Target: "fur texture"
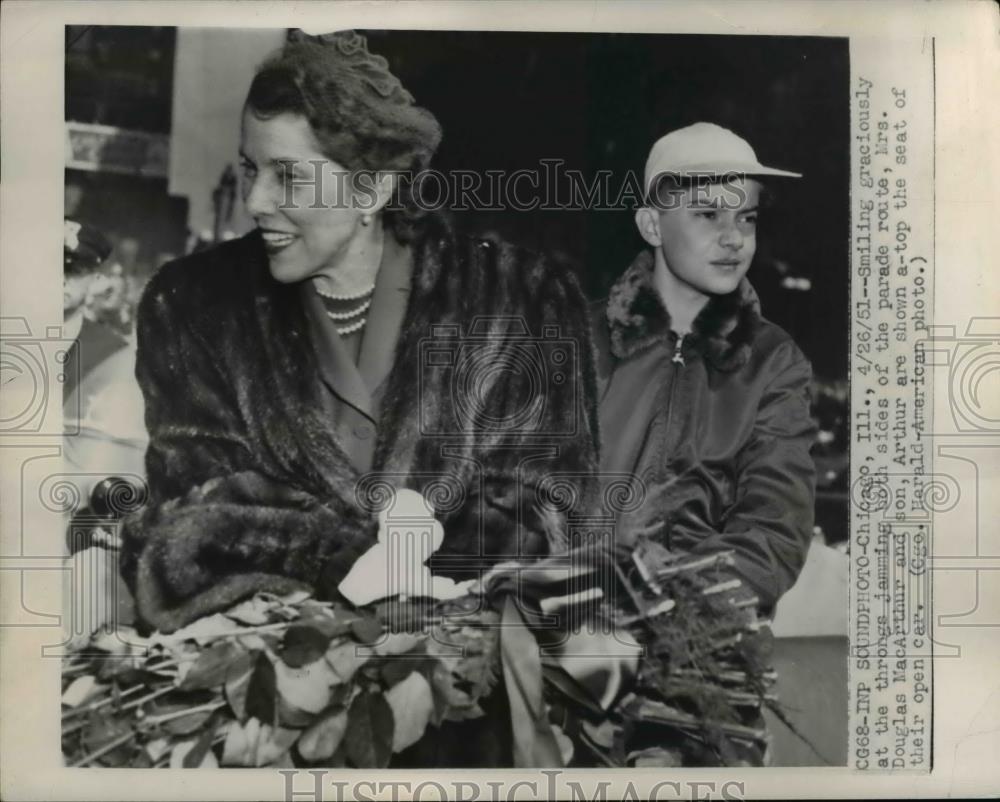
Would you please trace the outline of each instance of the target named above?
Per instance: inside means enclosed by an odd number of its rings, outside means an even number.
[[[519,554],[544,554],[548,522],[536,512],[537,485],[551,471],[590,475],[597,469],[596,383],[586,305],[573,275],[541,257],[506,244],[456,236],[442,217],[426,220],[422,238],[415,243],[411,297],[381,407],[373,473],[361,478],[345,455],[321,403],[317,359],[296,287],[271,280],[260,239],[255,233],[167,265],[150,281],[140,307],[137,375],[145,397],[150,443],[146,458],[151,502],[124,526],[123,574],[135,592],[139,614],[148,625],[167,632],[257,590],[308,586],[329,597],[358,556],[374,542],[379,481],[434,494],[447,538],[431,567],[457,577],[474,575],[480,567]],[[488,330],[499,361],[518,348],[517,330],[496,317],[517,315],[537,338],[551,325],[576,343],[577,370],[565,381],[533,386],[526,371],[505,370],[477,386],[486,416],[507,419],[532,391],[540,396],[540,414],[519,430],[488,431],[456,425],[457,408],[452,386],[421,385],[421,345],[437,326],[450,326],[464,336]],[[578,423],[573,431],[565,433],[570,417]]]
[[[613,287],[609,295],[606,314],[609,326],[612,353],[619,359],[625,359],[670,335],[670,317],[652,282],[654,259],[651,250],[643,250]],[[693,322],[692,333],[686,341],[690,347],[701,351],[717,370],[732,371],[747,363],[754,336],[761,322],[759,301],[749,282],[744,278],[736,291],[727,295],[712,297]]]

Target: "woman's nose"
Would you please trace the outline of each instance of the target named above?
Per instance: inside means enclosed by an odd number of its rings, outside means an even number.
[[[252,179],[246,179],[244,200],[247,211],[251,216],[256,217],[271,214],[277,209],[277,202],[275,194],[265,177],[259,175]]]

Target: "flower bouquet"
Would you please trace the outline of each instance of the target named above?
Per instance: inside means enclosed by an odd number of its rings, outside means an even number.
[[[773,703],[774,672],[768,668],[769,633],[756,619],[755,603],[726,572],[732,562],[728,553],[699,558],[680,558],[648,541],[622,557],[578,548],[532,564],[502,564],[452,599],[397,596],[359,607],[344,601],[318,601],[305,592],[284,596],[261,593],[223,613],[207,616],[172,634],[142,638],[127,627],[104,633],[63,663],[63,754],[71,766],[186,767],[382,767],[443,721],[461,721],[484,716],[481,700],[501,687],[507,698],[516,766],[741,765],[760,762],[768,739],[760,717],[761,706]]]

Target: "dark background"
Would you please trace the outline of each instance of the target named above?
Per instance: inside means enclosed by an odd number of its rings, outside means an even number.
[[[386,57],[406,88],[440,119],[445,134],[435,165],[440,169],[541,169],[540,160],[557,158],[589,179],[599,170],[610,170],[617,188],[629,170],[641,173],[651,144],[667,131],[701,120],[718,123],[750,140],[762,162],[804,173],[804,179],[776,181],[777,205],[762,216],[757,259],[749,277],[761,295],[765,315],[790,331],[824,379],[843,379],[847,368],[849,204],[849,62],[846,38],[633,34],[388,31],[366,31],[370,48]],[[168,134],[176,30],[168,27],[67,26],[65,119]],[[588,293],[599,298],[642,247],[628,208],[612,211],[580,210],[461,214],[470,230],[491,229],[530,246],[563,252],[579,264]],[[67,178],[91,189],[85,211],[96,222],[157,238],[157,250],[178,251],[172,228],[183,229],[184,199],[168,198],[165,181],[75,172]],[[812,291],[784,289],[785,276],[807,277]],[[206,177],[206,193],[217,177]]]
[[[651,144],[668,131],[698,121],[714,122],[738,133],[753,145],[761,162],[803,173],[804,179],[775,182],[777,205],[762,216],[757,258],[749,276],[761,296],[765,316],[786,328],[812,360],[816,374],[827,379],[844,379],[847,368],[849,237],[849,63],[847,39],[803,37],[475,32],[366,31],[370,49],[385,56],[405,87],[440,119],[445,135],[435,163],[440,170],[540,168],[540,159],[558,158],[589,177],[599,170],[611,170],[615,188],[629,170],[642,172]],[[581,265],[589,294],[601,297],[642,246],[629,209],[614,211],[542,211],[468,214],[470,228],[493,228],[515,240],[566,253]],[[782,286],[784,276],[809,278],[811,291],[789,290]]]
[[[652,143],[670,130],[702,120],[728,127],[751,142],[763,163],[804,173],[803,179],[772,181],[776,203],[761,216],[757,255],[749,275],[761,298],[765,316],[787,329],[814,366],[813,411],[822,431],[814,452],[819,469],[816,517],[829,543],[847,540],[847,364],[849,320],[849,52],[847,39],[819,37],[413,31],[365,31],[372,51],[384,55],[405,87],[440,120],[445,136],[434,164],[439,170],[541,170],[542,159],[562,159],[566,169],[580,170],[588,184],[597,171],[608,170],[617,189],[630,171],[641,174]],[[65,119],[170,135],[177,30],[169,27],[67,26]],[[169,196],[166,179],[67,169],[67,213],[101,228],[112,239],[134,302],[145,280],[163,259],[206,244],[188,229],[187,198]],[[475,232],[494,231],[526,246],[562,253],[575,263],[592,298],[602,297],[644,244],[635,229],[631,207],[609,210],[580,209],[458,213],[459,224]],[[205,176],[204,195],[213,196],[219,176]]]

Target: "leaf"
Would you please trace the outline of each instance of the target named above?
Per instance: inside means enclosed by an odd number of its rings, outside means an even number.
[[[598,724],[594,724],[586,720],[582,720],[582,728],[587,737],[596,745],[609,752],[614,748],[616,729],[616,725],[609,720],[605,719]]]
[[[311,598],[314,593],[310,590],[303,589],[299,590],[296,590],[282,596],[278,597],[281,603],[286,606],[296,606]]]
[[[486,715],[485,710],[477,703],[468,706],[447,708],[440,717],[441,720],[452,721],[456,722],[472,720],[480,718]]]
[[[774,648],[774,636],[769,626],[761,626],[758,632],[743,638],[736,648],[748,665],[749,672],[756,674],[762,673],[768,669]]]
[[[293,668],[298,668],[322,658],[329,645],[333,635],[326,634],[317,627],[310,624],[293,624],[287,630],[284,637],[281,657],[284,663]]]
[[[153,764],[169,751],[170,747],[168,739],[160,737],[147,742],[144,749]]]
[[[570,675],[561,667],[557,665],[543,664],[542,669],[544,679],[547,685],[556,689],[577,707],[582,709],[595,716],[600,716],[605,713],[594,700],[592,695],[575,678]]]
[[[177,675],[176,673],[175,681],[180,688],[183,684],[184,680],[196,661],[197,660],[185,660],[176,664]]]
[[[202,710],[186,715],[180,716],[165,722],[161,725],[165,731],[173,735],[189,735],[199,730],[212,715],[214,711],[210,710]]]
[[[194,765],[188,765],[188,757],[195,752],[198,742],[194,740],[186,740],[176,744],[171,752],[170,757],[169,766],[171,769],[184,768],[218,768],[218,762],[213,753],[209,749],[199,756],[201,759]]]
[[[280,640],[274,635],[270,633],[261,634],[254,632],[249,632],[249,634],[237,636],[235,639],[237,643],[249,651],[276,651],[280,645]]]
[[[407,678],[396,684],[385,693],[385,699],[392,711],[394,724],[392,739],[392,752],[399,752],[415,743],[423,736],[434,708],[434,704],[430,686],[422,674],[413,670]]]
[[[375,692],[365,692],[358,695],[351,704],[348,714],[348,727],[351,735],[347,740],[347,754],[352,764],[357,768],[383,768],[388,765],[392,752],[394,723],[392,709],[382,694]]]
[[[94,635],[90,648],[105,651],[115,656],[141,656],[145,655],[150,644],[149,640],[138,635],[134,628],[121,625],[110,631],[102,629],[100,633]]]
[[[271,619],[269,614],[276,604],[259,596],[255,596],[226,611],[225,615],[234,620],[249,626],[257,626],[269,623]]]
[[[229,766],[258,767],[271,764],[285,756],[300,734],[299,730],[291,730],[279,727],[275,728],[262,723],[257,718],[251,718],[244,724],[234,721],[229,724],[223,750],[222,765]]]
[[[349,682],[360,667],[369,660],[369,655],[359,654],[358,644],[353,641],[344,641],[330,646],[325,655],[325,659],[334,670],[343,682]]]
[[[133,731],[129,723],[111,718],[103,715],[95,715],[84,731],[83,742],[88,753],[93,753]],[[128,741],[99,757],[100,764],[108,766],[119,766],[127,762],[132,750],[132,746]]]
[[[299,619],[299,623],[315,628],[325,635],[328,640],[348,635],[351,631],[349,619],[336,618],[326,611],[322,610],[303,615]]]
[[[67,687],[62,696],[62,704],[75,708],[96,694],[102,691],[106,686],[98,685],[96,677],[89,675],[85,675],[77,678]]]
[[[335,706],[346,707],[361,690],[357,684],[341,684],[332,686],[331,695],[330,706]]]
[[[375,618],[371,616],[363,616],[352,621],[350,625],[353,636],[362,643],[369,644],[375,643],[381,637],[384,628],[380,622]]]
[[[414,650],[426,640],[426,635],[403,632],[389,633],[372,646],[375,653],[381,656],[406,654]]]
[[[346,732],[348,723],[348,713],[346,709],[340,708],[325,713],[302,734],[298,742],[298,751],[304,759],[310,762],[325,761],[331,758],[340,745]]]
[[[408,659],[393,659],[384,661],[380,668],[380,675],[385,686],[390,688],[407,678],[412,671],[417,670],[414,665],[415,661]]]
[[[574,746],[572,740],[563,732],[562,728],[555,724],[551,724],[551,729],[559,748],[563,766],[568,766],[574,754]]]
[[[134,682],[143,680],[140,670],[145,662],[144,658],[135,656],[111,658],[101,661],[97,674],[98,679],[105,681],[116,679],[123,684],[130,684]]]
[[[215,643],[202,653],[186,673],[179,686],[182,690],[209,689],[216,688],[224,684],[231,670],[239,667],[242,657],[249,666],[249,656],[244,649],[230,641],[226,640]]]
[[[483,712],[477,702],[468,692],[457,685],[456,681],[462,677],[453,670],[461,658],[457,657],[438,658],[431,672],[431,681],[435,706],[434,722],[438,723],[442,720],[465,720],[482,716]]]
[[[324,709],[329,703],[332,685],[341,683],[340,678],[325,660],[318,660],[301,668],[291,668],[280,662],[275,664],[276,688],[280,698],[293,708],[315,715]]]
[[[257,658],[246,692],[246,715],[258,718],[262,723],[274,725],[277,699],[276,675],[274,666],[266,655],[261,653]]]
[[[300,730],[290,729],[279,727],[272,727],[262,724],[258,743],[257,760],[257,766],[275,766],[288,767],[292,766],[288,753],[301,734]]]
[[[218,767],[218,762],[211,750],[218,729],[214,720],[211,726],[206,728],[193,747],[183,758],[183,768]]]
[[[292,758],[289,748],[282,752],[275,758],[264,764],[268,767],[274,769],[295,769],[296,767],[295,763]]]
[[[231,722],[227,730],[223,749],[222,766],[238,766],[249,767],[254,765],[255,752],[261,726],[259,720],[251,717],[244,725],[237,721]]]
[[[338,608],[333,608],[331,602],[319,602],[314,599],[308,599],[302,603],[299,607],[301,618],[305,619],[313,617],[329,617],[339,621],[344,616],[345,610]],[[350,617],[356,617],[352,615]]]
[[[248,716],[246,706],[249,682],[254,670],[254,665],[250,654],[244,654],[230,669],[227,673],[224,688],[225,698],[237,719],[244,722]]]
[[[188,640],[193,640],[200,644],[204,644],[224,634],[234,632],[240,629],[239,625],[233,620],[220,613],[216,613],[199,619],[169,635],[154,635],[150,640],[151,645],[161,643],[169,648],[175,644]]]

